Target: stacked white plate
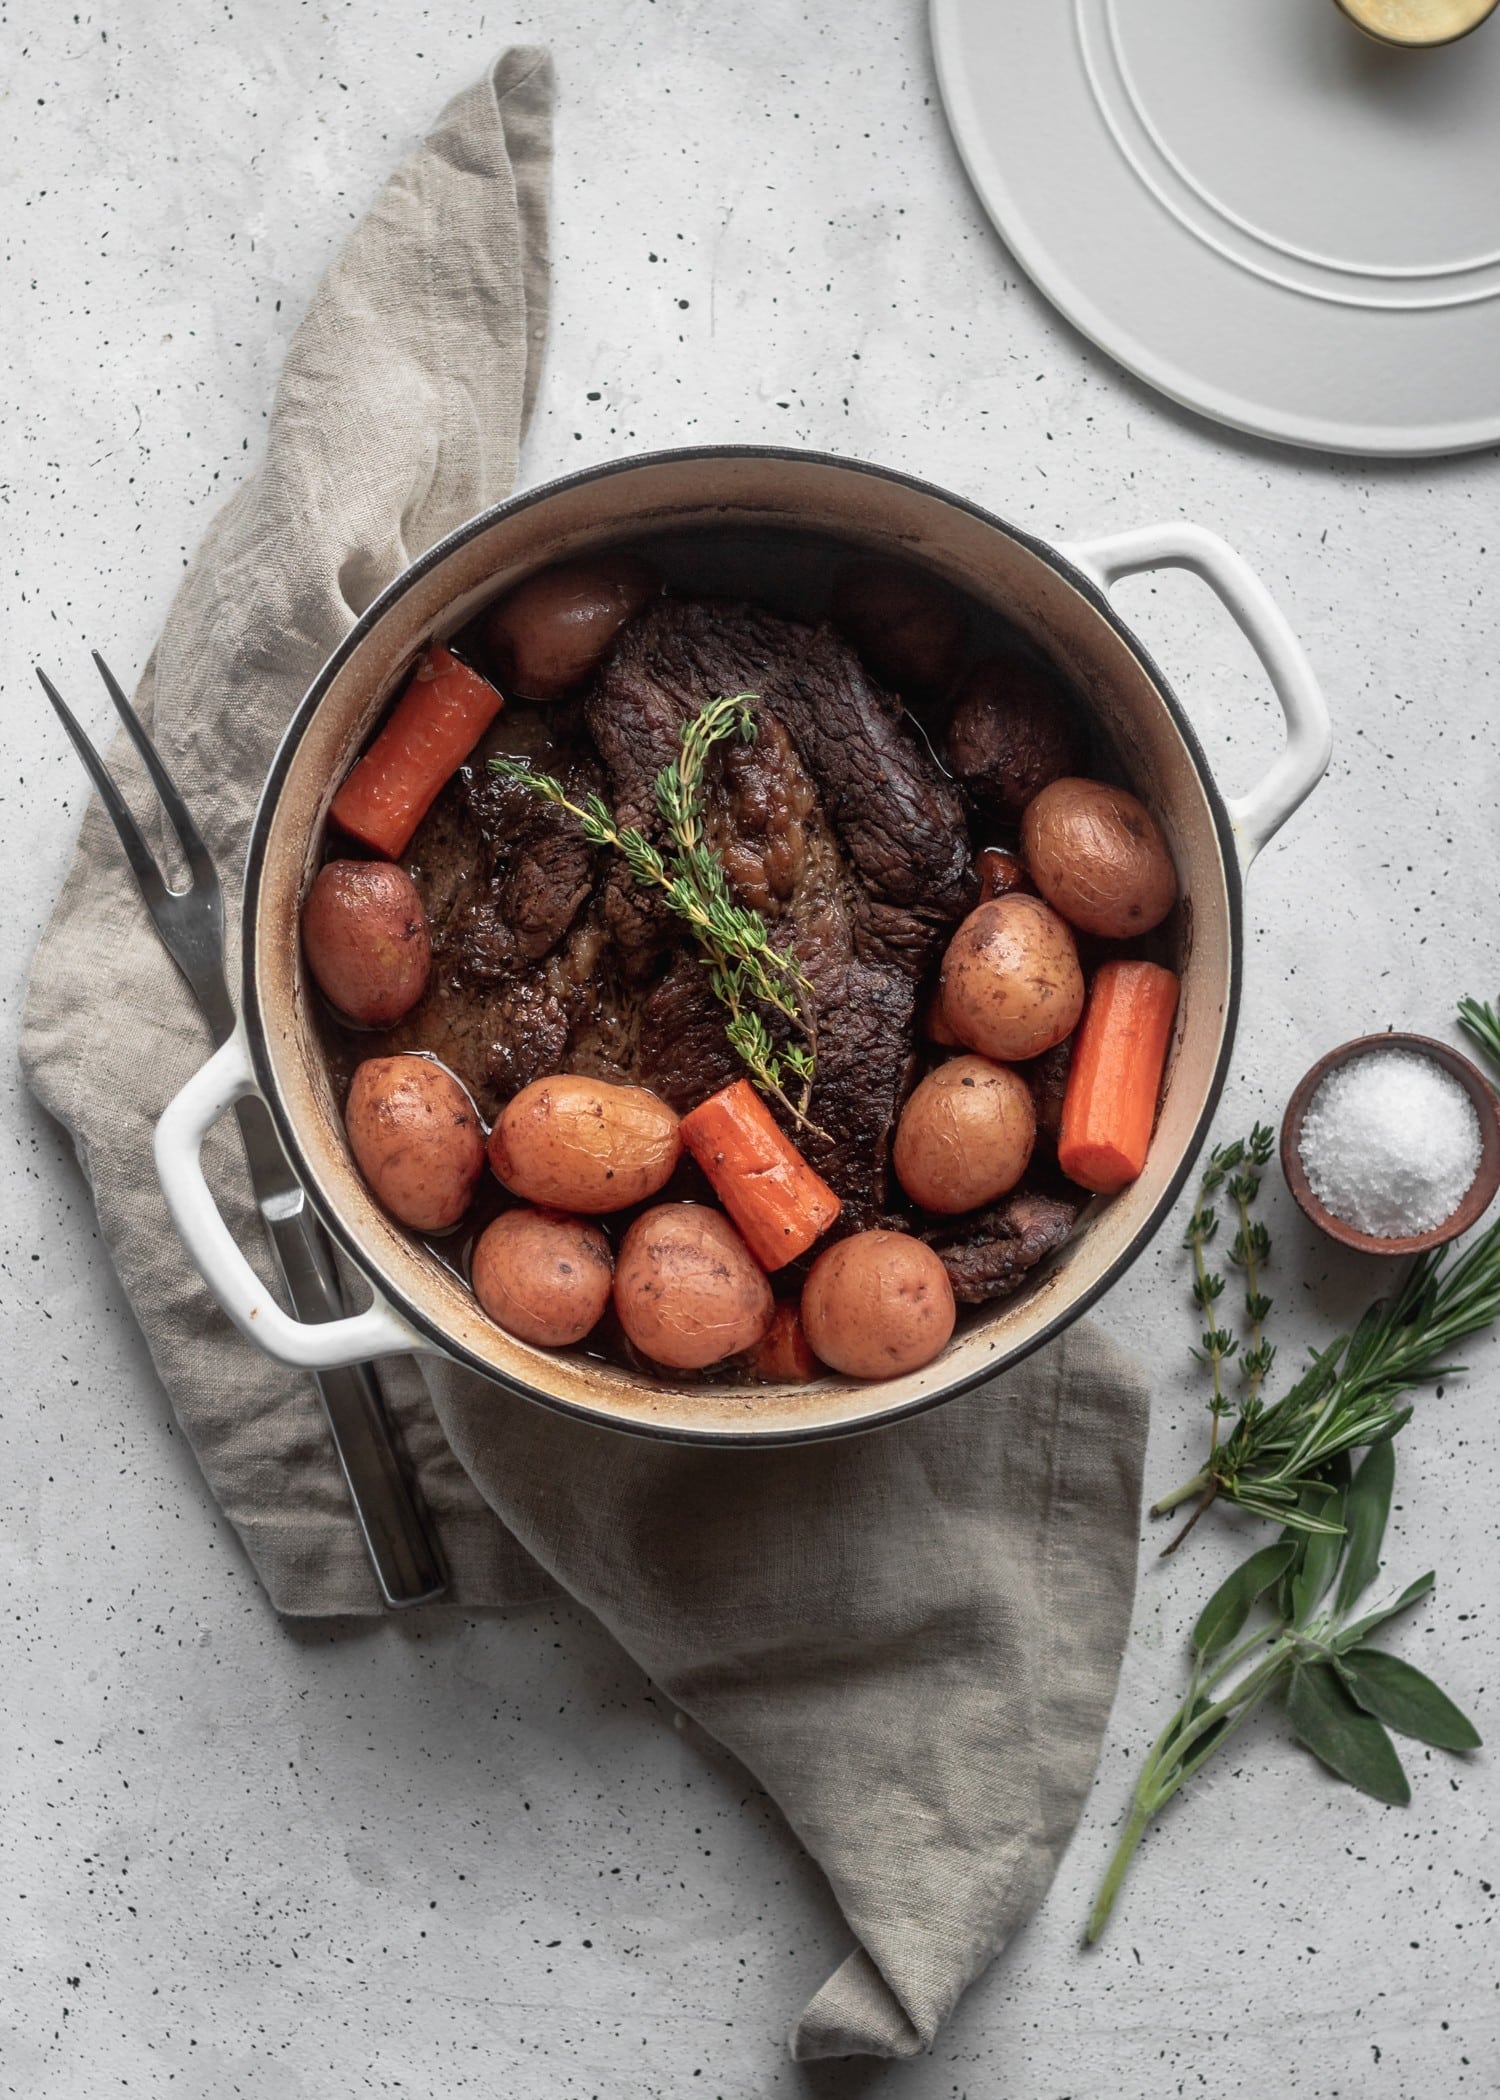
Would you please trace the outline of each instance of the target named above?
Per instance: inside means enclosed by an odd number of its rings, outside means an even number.
[[[932,0],[933,38],[945,107],[969,173],[1007,245],[1069,320],[1126,366],[1174,398],[1234,426],[1295,443],[1358,453],[1419,454],[1473,449],[1500,441],[1500,14],[1461,42],[1433,51],[1388,50],[1364,38],[1329,0]]]

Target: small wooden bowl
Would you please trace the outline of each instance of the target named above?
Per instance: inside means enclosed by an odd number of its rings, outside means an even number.
[[[1476,1223],[1500,1189],[1500,1111],[1494,1091],[1482,1073],[1465,1056],[1440,1041],[1409,1033],[1385,1033],[1356,1038],[1331,1050],[1310,1068],[1291,1095],[1281,1126],[1280,1157],[1285,1179],[1298,1205],[1313,1223],[1341,1245],[1358,1251],[1386,1257],[1412,1256],[1446,1244]],[[1471,1185],[1448,1220],[1423,1233],[1394,1239],[1363,1233],[1328,1211],[1313,1193],[1302,1162],[1300,1147],[1303,1118],[1314,1095],[1327,1074],[1366,1053],[1396,1048],[1428,1056],[1462,1083],[1478,1115],[1481,1138],[1480,1161]]]

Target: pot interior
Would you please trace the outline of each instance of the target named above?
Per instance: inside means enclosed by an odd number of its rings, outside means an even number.
[[[295,1163],[325,1220],[376,1285],[447,1351],[480,1372],[540,1399],[621,1427],[674,1436],[759,1441],[838,1432],[892,1418],[962,1389],[1020,1357],[1068,1322],[1121,1271],[1159,1222],[1196,1150],[1226,1062],[1237,988],[1238,878],[1226,855],[1227,824],[1190,731],[1145,657],[1090,591],[1033,542],[942,493],[863,467],[804,454],[676,454],[600,470],[504,505],[443,541],[373,606],[304,701],[278,757],[257,822],[246,901],[247,1007],[257,1068]],[[1183,988],[1156,1135],[1144,1175],[1120,1196],[1091,1206],[1066,1246],[1013,1299],[961,1312],[949,1349],[921,1372],[876,1384],[831,1376],[813,1386],[759,1387],[641,1379],[584,1351],[538,1351],[495,1328],[451,1269],[380,1210],[355,1169],[344,1139],[298,937],[300,905],[319,864],[326,809],[341,778],[423,645],[456,633],[486,601],[543,565],[621,542],[650,551],[676,586],[755,598],[793,617],[819,614],[831,566],[857,552],[923,566],[962,591],[984,615],[1016,627],[1060,669],[1093,716],[1099,754],[1157,816],[1176,863],[1182,896],[1166,932]]]

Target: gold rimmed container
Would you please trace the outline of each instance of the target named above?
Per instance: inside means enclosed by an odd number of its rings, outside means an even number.
[[[1333,0],[1341,12],[1366,35],[1387,47],[1401,49],[1431,49],[1456,42],[1482,25],[1500,5],[1500,0]]]

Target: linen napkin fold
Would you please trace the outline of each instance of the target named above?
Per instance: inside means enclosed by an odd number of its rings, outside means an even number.
[[[915,2054],[1044,1892],[1077,1817],[1107,1719],[1132,1602],[1147,1395],[1139,1366],[1081,1325],[1012,1374],[935,1412],[876,1434],[763,1453],[670,1447],[563,1420],[440,1362],[385,1361],[380,1369],[463,1605],[525,1603],[561,1585],[595,1612],[662,1689],[747,1763],[826,1873],[858,1943],[793,2028],[796,2056]],[[288,354],[262,466],[218,516],[182,584],[136,699],[222,868],[234,962],[241,868],[258,790],[285,722],[325,657],[384,583],[441,534],[510,490],[545,331],[552,69],[544,51],[515,49],[445,110],[426,142],[397,172],[322,284]],[[137,900],[106,818],[90,804],[72,871],[34,963],[21,1052],[34,1092],[71,1132],[113,1258],[200,1466],[280,1612],[373,1612],[379,1603],[311,1382],[262,1358],[212,1305],[171,1231],[151,1162],[151,1129],[167,1101],[208,1052],[202,1024]],[[205,1155],[208,1174],[247,1254],[268,1266],[232,1125],[219,1127]],[[118,738],[109,759],[140,811],[153,807],[133,751]]]

